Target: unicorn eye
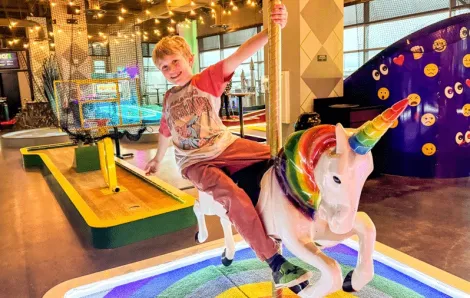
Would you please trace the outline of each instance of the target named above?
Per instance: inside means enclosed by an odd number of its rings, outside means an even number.
[[[387,66],[385,64],[381,64],[380,67],[380,72],[384,75],[388,75],[389,70]]]
[[[335,183],[340,184],[341,184],[341,180],[336,176],[333,176],[333,179]]]
[[[454,87],[455,87],[455,92],[460,95],[461,94],[463,93],[463,87],[462,83],[458,82],[457,82]]]
[[[380,75],[379,71],[375,70],[373,70],[372,75],[374,79],[374,80],[379,81],[380,79]]]
[[[450,99],[453,98],[454,94],[454,89],[453,91],[452,87],[449,86],[445,88],[444,92],[446,97]]]
[[[463,133],[459,132],[458,132],[455,137],[455,140],[458,145],[462,145],[464,142],[464,137]]]

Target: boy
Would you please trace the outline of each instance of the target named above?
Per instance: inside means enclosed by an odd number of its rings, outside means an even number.
[[[278,254],[278,245],[273,239],[267,236],[261,221],[248,195],[231,180],[224,170],[232,174],[250,165],[270,158],[269,147],[249,140],[239,138],[231,134],[223,124],[218,114],[221,103],[220,97],[237,67],[264,46],[268,42],[267,28],[245,42],[233,55],[213,65],[196,75],[192,75],[193,56],[188,45],[181,36],[164,37],[156,46],[152,55],[153,61],[168,81],[176,85],[165,94],[163,106],[157,155],[145,167],[146,175],[155,174],[171,141],[174,145],[177,164],[184,177],[188,179],[200,190],[212,195],[216,201],[223,205],[231,222],[255,252],[259,259],[267,262],[273,271],[273,277],[276,287],[293,287],[306,282],[311,277],[312,273],[291,264]],[[284,28],[287,22],[287,12],[284,5],[276,5],[271,15],[272,21]]]

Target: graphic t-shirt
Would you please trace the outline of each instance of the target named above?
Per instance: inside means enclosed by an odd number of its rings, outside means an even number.
[[[220,97],[232,76],[224,78],[222,68],[222,61],[205,69],[200,73],[193,76],[192,80],[186,86],[174,87],[166,92],[163,104],[162,117],[159,132],[167,137],[171,136],[175,149],[176,162],[180,170],[199,162],[212,159],[219,155],[238,138],[229,131],[222,122],[218,115],[221,103]]]

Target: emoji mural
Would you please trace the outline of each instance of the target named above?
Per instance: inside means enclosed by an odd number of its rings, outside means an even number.
[[[347,101],[365,106],[381,105],[385,109],[404,98],[408,98],[410,107],[398,120],[399,124],[382,139],[382,152],[375,152],[374,156],[380,155],[384,173],[406,176],[450,178],[470,176],[470,39],[467,32],[470,27],[470,14],[466,14],[444,20],[422,29],[398,41],[375,56],[344,81],[344,96]]]

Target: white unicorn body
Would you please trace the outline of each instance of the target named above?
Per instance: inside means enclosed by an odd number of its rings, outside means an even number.
[[[275,167],[269,168],[262,178],[260,195],[256,207],[268,235],[276,239],[280,239],[289,251],[305,262],[317,268],[321,273],[321,278],[314,284],[310,284],[298,294],[302,297],[321,297],[337,291],[342,288],[347,291],[357,291],[364,287],[374,276],[374,271],[372,255],[376,238],[375,226],[367,214],[362,212],[357,212],[361,191],[367,178],[373,170],[373,161],[370,149],[354,148],[350,139],[366,129],[366,134],[372,138],[380,138],[406,107],[407,103],[402,100],[368,125],[380,126],[376,133],[364,126],[355,132],[353,136],[345,131],[341,124],[328,128],[335,133],[336,146],[330,146],[323,150],[316,163],[312,175],[321,195],[321,201],[312,218],[295,206],[276,175]],[[200,192],[199,200],[194,206],[194,211],[197,217],[199,229],[197,236],[198,243],[204,242],[208,236],[204,215],[216,215],[220,217],[225,237],[225,250],[222,263],[229,265],[235,254],[235,246],[230,222],[226,214],[226,210],[208,194]],[[339,264],[321,251],[320,247],[332,246],[356,234],[359,239],[358,261],[354,270],[344,279]],[[360,154],[355,152],[363,150]]]

